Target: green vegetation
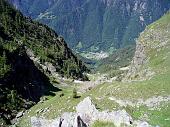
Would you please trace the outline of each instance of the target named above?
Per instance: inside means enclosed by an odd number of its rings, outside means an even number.
[[[66,112],[75,112],[75,106],[86,97],[90,96],[96,105],[96,108],[101,111],[106,110],[113,110],[124,109],[135,119],[145,120],[153,125],[158,125],[162,127],[165,127],[170,124],[169,116],[170,116],[170,103],[162,101],[158,107],[152,108],[144,104],[137,107],[132,105],[122,106],[120,102],[128,102],[137,103],[141,99],[144,101],[160,96],[162,97],[170,95],[170,89],[169,85],[170,81],[170,69],[169,65],[170,61],[170,27],[169,23],[170,19],[170,13],[167,14],[155,23],[147,27],[145,31],[139,36],[138,41],[145,46],[145,51],[148,59],[148,63],[143,65],[155,73],[149,80],[129,82],[120,82],[114,81],[109,83],[107,82],[97,85],[96,87],[85,93],[80,93],[81,97],[77,98],[77,89],[82,86],[78,84],[77,86],[72,83],[68,82],[65,87],[59,84],[61,82],[56,79],[51,78],[56,87],[60,86],[63,90],[58,92],[55,90],[50,93],[43,94],[48,91],[39,90],[42,88],[52,89],[48,84],[49,80],[35,65],[26,53],[27,49],[31,49],[36,57],[40,58],[40,64],[44,64],[49,61],[52,65],[56,67],[57,72],[66,77],[71,77],[75,79],[87,79],[83,72],[87,70],[83,63],[74,56],[63,40],[63,38],[57,36],[54,31],[53,31],[46,26],[31,20],[22,16],[20,12],[16,11],[7,4],[4,0],[0,0],[0,54],[0,109],[4,114],[1,115],[4,120],[0,119],[0,123],[5,121],[9,123],[12,118],[16,115],[17,111],[28,109],[25,115],[21,119],[17,125],[21,127],[30,127],[30,117],[35,116],[40,116],[49,119],[53,119]],[[105,67],[101,64],[103,67],[109,75],[110,78],[123,74],[120,70],[111,70],[114,69],[119,69],[116,67],[125,67],[130,61],[128,58],[132,57],[133,47],[122,51],[115,53],[114,58],[111,57],[104,60],[102,64],[109,65]],[[113,123],[106,123],[98,120],[93,126],[96,127],[114,127]],[[39,102],[41,96],[43,103],[38,103],[29,110],[29,106],[33,104],[30,100],[35,100],[35,102]],[[89,78],[95,81],[100,74],[95,74]],[[42,114],[37,111],[46,108],[50,110]],[[93,28],[87,20],[87,30]],[[112,59],[116,60],[119,57],[118,63],[112,64]],[[28,107],[24,107],[24,103],[29,103]],[[91,12],[89,16],[93,15],[95,13]],[[130,29],[130,32],[137,32]],[[11,115],[6,120],[6,116]],[[140,71],[146,68],[142,67]],[[45,74],[50,75],[48,71]],[[109,27],[112,24],[108,24]]]
[[[111,78],[117,75],[124,73],[124,71],[119,70],[120,68],[129,66],[131,62],[134,55],[135,49],[135,47],[133,46],[126,46],[128,47],[116,50],[110,54],[108,54],[109,56],[103,59],[99,59],[97,60],[94,54],[90,54],[92,55],[90,57],[94,59],[91,59],[84,57],[86,56],[90,53],[86,52],[80,53],[79,52],[80,58],[86,65],[87,66],[93,71],[90,71],[94,73],[98,72],[102,74],[105,73],[107,73],[109,76]]]
[[[19,3],[15,3],[15,0],[10,0],[14,2],[17,6],[25,15],[30,16],[35,19],[41,22],[46,24],[56,30],[59,34],[64,36],[70,47],[78,50],[81,52],[82,50],[90,52],[91,50],[96,51],[102,51],[113,52],[115,49],[125,47],[128,45],[135,45],[135,39],[139,36],[140,32],[144,30],[147,25],[153,22],[161,17],[165,12],[169,10],[170,6],[169,0],[151,1],[145,1],[146,9],[136,5],[141,4],[141,1],[128,1],[123,5],[121,0],[110,1],[94,0],[86,0],[78,1],[73,4],[71,1],[61,0],[58,1],[50,0],[47,3],[47,0],[42,1],[40,0],[30,0],[26,2],[21,0]],[[130,5],[127,8],[126,4]]]
[[[7,59],[5,51],[4,51],[2,55],[1,57],[0,55],[0,78],[4,77],[6,73],[7,74],[11,69],[11,68],[9,64],[7,64]],[[2,48],[1,51],[3,51]]]
[[[141,99],[145,101],[154,97],[159,97],[157,96],[165,97],[170,95],[170,89],[169,85],[170,81],[170,69],[169,65],[170,61],[170,40],[169,42],[170,34],[170,27],[169,23],[170,19],[170,12],[162,18],[153,24],[147,27],[145,31],[141,35],[138,40],[140,42],[145,46],[146,53],[148,58],[150,58],[148,62],[145,66],[149,66],[151,70],[155,72],[152,78],[148,80],[143,81],[125,82],[120,82],[114,81],[111,83],[106,82],[97,86],[91,90],[85,93],[81,94],[81,98],[75,99],[72,98],[72,92],[73,88],[68,88],[63,91],[65,94],[64,96],[59,98],[59,94],[42,104],[38,104],[31,109],[20,121],[19,126],[27,125],[29,126],[29,116],[34,116],[36,115],[35,111],[42,108],[50,107],[50,112],[48,112],[43,115],[45,118],[52,119],[57,117],[65,112],[70,112],[75,111],[75,106],[86,97],[90,96],[96,105],[97,109],[101,111],[106,110],[111,110],[125,109],[132,116],[134,120],[142,120],[146,121],[155,126],[158,125],[162,127],[167,127],[170,123],[169,116],[170,118],[170,104],[168,100],[168,102],[162,101],[158,107],[157,106],[153,108],[148,106],[144,104],[137,106],[130,106],[132,105],[125,106],[121,106],[118,102],[122,101],[123,102],[128,102],[137,103]],[[103,123],[102,121],[98,121],[93,125],[98,127],[103,126],[114,126],[110,123]],[[95,75],[88,78],[95,80],[99,75],[95,74]],[[110,98],[114,98],[120,101],[116,102]],[[38,114],[38,116],[42,116],[42,114]]]
[[[63,38],[59,37],[58,36],[55,32],[46,26],[41,24],[37,22],[34,22],[27,18],[23,17],[23,16],[20,12],[15,10],[10,6],[6,3],[4,3],[4,0],[1,0],[0,17],[1,22],[0,27],[0,40],[1,44],[5,49],[10,51],[11,52],[17,49],[18,47],[23,46],[32,50],[35,56],[40,59],[41,64],[43,64],[46,62],[50,62],[54,66],[55,66],[57,72],[64,76],[78,79],[79,78],[85,80],[86,80],[86,75],[85,77],[82,73],[87,70],[87,69],[80,60],[77,59],[77,58],[71,51],[67,46]]]
[[[134,55],[135,48],[133,47],[135,46],[128,46],[128,47],[114,51],[108,58],[102,59],[102,60],[97,62],[96,64],[97,68],[97,71],[104,73],[108,72],[107,73],[111,72],[110,73],[112,74],[113,72],[111,71],[114,71],[122,67],[125,67],[129,65]]]
[[[115,127],[113,123],[110,123],[98,121],[96,122],[91,126],[94,127]]]
[[[50,72],[51,67],[48,67],[49,62],[53,67],[53,70],[62,77],[83,80],[88,80],[84,72],[89,71],[86,67],[72,52],[68,47],[66,43],[63,38],[58,36],[54,31],[46,26],[39,23],[23,16],[20,12],[16,10],[8,4],[6,0],[0,0],[0,119],[4,119],[1,121],[6,121],[7,124],[10,124],[10,120],[14,118],[18,112],[28,109],[40,100],[41,97],[47,95],[54,96],[56,92],[61,90],[55,87],[50,83],[50,79],[54,78],[51,71]],[[43,69],[44,66],[50,69]],[[52,80],[57,82],[57,79]]]

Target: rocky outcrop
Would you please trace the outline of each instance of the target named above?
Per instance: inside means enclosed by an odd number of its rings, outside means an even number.
[[[41,71],[42,69],[42,73],[43,71],[46,75],[51,76],[55,78],[58,78],[62,76],[59,76],[59,75],[57,71],[55,66],[53,66],[53,64],[49,62],[41,63],[40,61],[40,57],[37,57],[34,53],[30,48],[24,47],[26,48],[26,52],[29,57],[35,64],[36,66],[37,64],[37,68],[38,66]]]
[[[122,124],[126,126],[130,126],[145,127],[149,127],[149,125],[147,122],[139,121],[134,121],[130,115],[124,110],[112,111],[111,112],[107,111],[103,111],[101,112],[97,110],[90,97],[88,97],[86,98],[76,106],[76,112],[69,113],[65,113],[56,119],[51,120],[47,120],[44,118],[31,117],[31,123],[32,127],[88,127],[94,123],[95,121],[99,121],[112,122],[116,127],[120,127]]]
[[[150,78],[155,73],[151,71],[149,67],[146,66],[149,60],[149,57],[147,57],[146,52],[145,45],[138,41],[137,42],[135,54],[132,61],[128,72],[126,76],[123,80],[124,81],[128,81],[141,80],[145,80]]]
[[[169,13],[167,13],[167,16],[163,16],[161,19],[149,26],[142,32],[137,40],[136,49],[136,51],[130,66],[130,68],[127,74],[123,80],[126,81],[143,80],[150,79],[155,75],[159,73],[160,73],[158,65],[160,65],[167,59],[166,57],[168,56],[166,53],[164,57],[160,56],[161,52],[161,50],[163,50],[167,48],[169,44],[169,20]],[[159,59],[158,58],[160,57],[159,61],[155,59]],[[164,67],[160,69],[163,70],[161,69],[166,68]]]

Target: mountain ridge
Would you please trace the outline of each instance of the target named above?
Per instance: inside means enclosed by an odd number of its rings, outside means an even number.
[[[63,0],[59,0],[55,1],[51,0],[51,4],[43,10],[37,8],[36,4],[43,4],[41,1],[32,2],[32,5],[29,6],[34,8],[28,8],[28,13],[24,13],[26,16],[31,16],[41,22],[46,24],[51,27],[55,30],[60,34],[64,36],[68,42],[70,47],[79,51],[85,50],[86,51],[91,51],[90,48],[94,47],[98,48],[98,52],[102,50],[108,52],[109,50],[113,51],[118,48],[122,48],[131,45],[135,45],[135,40],[138,36],[140,32],[144,30],[145,26],[160,18],[170,7],[170,3],[168,0],[162,1],[158,1],[160,0],[155,1],[149,0],[150,1],[138,0],[133,1],[125,0],[127,1],[118,0],[114,1],[110,0],[100,0],[86,1],[88,0],[79,1],[79,0],[67,2]],[[12,1],[11,2],[18,6],[17,8],[24,12],[24,4],[21,0],[17,5],[18,0]],[[82,48],[77,48],[77,46],[80,42],[82,44]],[[97,51],[92,49],[93,52]],[[37,11],[33,9],[39,9]]]

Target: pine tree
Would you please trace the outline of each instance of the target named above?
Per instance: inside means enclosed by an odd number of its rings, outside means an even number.
[[[3,77],[10,69],[10,65],[7,65],[7,59],[5,51],[4,51],[2,56],[0,56],[0,77]]]

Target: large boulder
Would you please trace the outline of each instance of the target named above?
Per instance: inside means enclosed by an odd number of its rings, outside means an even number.
[[[111,112],[107,111],[103,111],[101,112],[97,110],[90,97],[87,97],[76,106],[76,112],[69,113],[65,113],[56,119],[52,120],[47,120],[43,118],[40,118],[32,117],[31,120],[32,127],[88,127],[93,123],[98,120],[99,121],[111,122],[115,124],[115,126],[119,127],[120,126],[123,124],[127,126],[129,126],[134,123],[133,122],[132,117],[124,110],[113,111]]]

